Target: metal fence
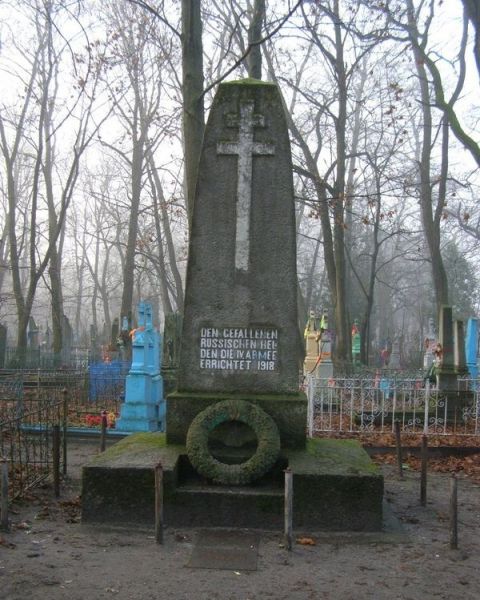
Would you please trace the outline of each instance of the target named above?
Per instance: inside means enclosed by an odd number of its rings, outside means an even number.
[[[52,433],[54,425],[60,425],[64,436],[63,450],[64,469],[66,465],[66,446],[65,442],[66,424],[65,402],[49,395],[40,397],[22,397],[8,400],[2,398],[0,408],[0,457],[6,459],[8,466],[9,498],[13,499],[22,495],[27,491],[42,481],[52,473]]]
[[[68,352],[55,353],[40,346],[23,349],[21,351],[14,347],[6,347],[5,351],[4,362],[0,367],[10,368],[43,369],[65,368],[86,369],[88,365],[93,360],[93,354],[89,349],[83,348],[73,348]]]
[[[0,370],[0,458],[7,459],[9,475],[9,499],[17,498],[52,474],[52,433],[55,425],[60,425],[63,437],[63,455],[64,473],[66,466],[66,436],[69,428],[101,428],[101,412],[105,410],[109,413],[109,425],[113,426],[124,392],[126,368],[121,366],[111,372],[105,369],[93,375],[87,371],[63,370]]]
[[[378,377],[370,378],[337,378],[321,379],[309,376],[306,381],[306,389],[308,400],[308,431],[311,438],[318,432],[334,432],[393,433],[395,429],[395,421],[400,421],[402,432],[415,434],[458,435],[480,435],[480,380],[459,379],[456,390],[446,392],[435,388],[421,378]]]
[[[99,414],[105,409],[111,416],[111,420],[118,414],[120,405],[123,400],[126,374],[124,369],[119,369],[111,373],[107,371],[96,373],[94,377],[86,370],[0,370],[0,422],[14,417],[21,408],[22,404],[33,401],[41,404],[47,401],[54,402],[66,402],[67,427],[99,427]]]

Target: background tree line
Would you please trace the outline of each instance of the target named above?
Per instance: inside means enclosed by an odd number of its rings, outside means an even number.
[[[473,316],[478,309],[477,253],[480,236],[480,213],[477,207],[480,155],[478,140],[480,53],[480,17],[475,2],[330,0],[323,1],[229,0],[99,1],[15,0],[1,6],[0,67],[5,86],[0,99],[0,231],[0,320],[16,332],[15,346],[26,348],[29,316],[52,328],[54,352],[62,351],[64,314],[69,318],[79,342],[87,343],[90,326],[109,337],[113,319],[126,317],[131,328],[133,308],[140,298],[152,299],[159,319],[182,309],[184,271],[197,165],[206,117],[217,83],[225,78],[256,77],[278,82],[284,96],[292,142],[297,217],[300,320],[304,320],[309,310],[328,311],[336,334],[336,362],[340,364],[350,361],[350,325],[357,318],[362,332],[362,360],[367,363],[388,337],[401,336],[407,349],[420,351],[427,324],[442,303],[453,304],[459,317]]]

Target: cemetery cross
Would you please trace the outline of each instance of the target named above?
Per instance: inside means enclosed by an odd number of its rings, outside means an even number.
[[[238,155],[237,186],[237,203],[235,253],[235,267],[241,271],[248,272],[249,256],[249,247],[252,169],[252,156],[257,155],[273,156],[275,152],[275,145],[258,142],[254,142],[254,127],[265,127],[264,115],[254,114],[254,103],[251,101],[240,104],[240,118],[229,114],[228,126],[239,128],[238,142],[218,142],[217,147],[217,155]]]

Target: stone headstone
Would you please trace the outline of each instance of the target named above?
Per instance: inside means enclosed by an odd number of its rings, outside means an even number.
[[[182,323],[182,315],[178,312],[165,315],[164,327],[163,344],[162,375],[164,383],[165,396],[169,394],[177,388],[177,372],[179,360]]]
[[[151,303],[141,302],[137,306],[138,326],[133,332],[132,339],[132,365],[126,379],[125,400],[120,409],[120,416],[116,424],[116,429],[120,431],[165,431],[165,402],[163,396],[163,383],[160,373],[161,351],[161,338],[153,324]]]
[[[299,395],[299,370],[302,351],[297,318],[296,236],[292,170],[288,130],[280,94],[276,85],[252,80],[220,84],[210,112],[200,160],[190,240],[177,394],[169,396],[167,404],[167,440],[171,443],[184,443],[191,420],[205,407],[205,393],[213,403],[222,394],[238,394],[254,403],[269,406],[270,414],[279,422],[280,434],[287,439],[287,426],[296,444],[305,445],[306,398]]]
[[[352,341],[352,360],[355,365],[357,365],[360,363],[361,347],[361,337],[360,333],[357,319],[353,322],[351,333]]]
[[[398,338],[394,338],[392,345],[392,349],[389,361],[389,368],[394,369],[400,369],[401,365],[400,354],[400,343]]]
[[[465,376],[467,372],[467,367],[465,351],[465,337],[464,322],[461,320],[454,320],[454,359],[455,369],[458,376]]]
[[[433,317],[432,319],[430,317],[428,331],[424,341],[424,354],[423,365],[426,370],[430,369],[434,360],[434,353],[437,343]]]
[[[0,368],[4,368],[5,364],[6,353],[7,335],[7,329],[6,325],[0,324]]]
[[[178,379],[178,391],[293,393],[298,390],[299,350],[298,346],[296,252],[292,173],[288,131],[278,89],[273,84],[247,81],[220,84],[211,110],[200,161],[189,252],[182,343]]]
[[[440,310],[439,323],[439,342],[442,354],[439,365],[437,368],[437,388],[445,390],[456,389],[457,383],[457,378],[454,359],[454,336],[452,312],[452,306],[442,305]]]
[[[111,326],[110,339],[110,350],[112,351],[116,351],[117,349],[118,340],[120,331],[119,321],[118,317],[115,317],[113,321]]]
[[[469,374],[472,379],[476,379],[478,375],[478,319],[474,318],[469,318],[467,322],[467,329],[465,345],[466,361]]]
[[[73,330],[67,316],[63,314],[62,327],[62,360],[64,364],[69,364],[71,360],[71,356],[73,340]]]
[[[28,323],[28,334],[27,332],[28,340],[28,344],[30,348],[37,348],[39,344],[39,329],[33,317],[30,317]]]
[[[320,327],[314,310],[311,310],[304,331],[305,348],[304,371],[304,375],[309,375],[314,373],[318,364],[319,354]]]

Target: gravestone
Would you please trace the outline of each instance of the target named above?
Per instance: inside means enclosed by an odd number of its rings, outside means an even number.
[[[177,372],[179,360],[182,323],[182,316],[180,312],[166,314],[164,323],[163,346],[162,375],[164,382],[164,388],[166,396],[177,388]]]
[[[320,327],[314,310],[309,312],[309,317],[306,324],[304,332],[305,348],[305,356],[303,369],[304,375],[313,374],[318,363],[319,351]]]
[[[461,320],[454,320],[454,363],[457,376],[464,377],[468,372],[466,363],[465,344],[465,333],[464,322]]]
[[[430,317],[428,331],[424,341],[424,347],[425,351],[424,354],[423,363],[424,369],[429,370],[433,364],[434,356],[434,351],[437,344],[435,329],[434,324],[434,319]]]
[[[97,330],[95,325],[91,324],[89,331],[90,342],[89,347],[89,364],[95,363],[99,360],[100,356],[99,341],[98,342]]]
[[[95,458],[83,470],[82,499],[82,520],[90,522],[149,522],[153,517],[153,467],[161,461],[163,469],[165,523],[184,526],[281,528],[284,521],[284,469],[289,466],[294,474],[293,513],[295,527],[305,530],[331,529],[378,530],[382,523],[383,478],[357,440],[310,440],[306,441],[307,404],[305,395],[299,391],[302,347],[297,324],[297,295],[295,223],[292,169],[287,125],[280,93],[275,85],[254,80],[221,84],[215,97],[205,131],[192,220],[177,391],[167,397],[167,436],[155,433],[131,436]]]
[[[452,310],[452,306],[442,305],[440,309],[439,326],[439,343],[441,346],[442,355],[436,370],[437,378],[437,388],[443,390],[457,390],[457,375],[455,367],[454,354],[454,332]]]
[[[63,314],[62,325],[62,363],[65,365],[69,365],[71,361],[71,357],[73,340],[73,330],[71,326],[70,322],[67,316]]]
[[[237,394],[267,410],[277,422],[284,442],[298,446],[305,445],[306,398],[299,392],[299,369],[301,352],[297,316],[296,240],[292,172],[288,132],[278,89],[274,84],[256,83],[228,83],[220,85],[210,115],[201,156],[191,231],[177,392],[169,396],[167,404],[167,438],[170,443],[185,443],[190,424],[197,414],[220,399],[219,394]]]
[[[111,326],[110,339],[109,349],[112,353],[117,351],[118,340],[120,332],[119,325],[119,321],[118,317],[115,317],[113,321]]]
[[[466,361],[469,374],[472,379],[476,379],[478,376],[478,320],[477,318],[469,318],[467,322],[467,331],[465,345]]]
[[[397,337],[395,337],[392,344],[392,349],[389,362],[389,369],[400,369],[401,365],[400,356],[400,343]]]
[[[360,365],[361,345],[361,335],[359,330],[358,321],[359,320],[355,319],[352,328],[351,332],[352,342],[352,360],[354,365]]]
[[[32,349],[37,349],[39,344],[39,329],[34,319],[31,315],[28,322],[28,334],[27,332],[28,340],[28,346]]]
[[[44,345],[46,350],[51,350],[51,349],[52,332],[50,328],[47,320],[46,327],[44,337]]]
[[[325,311],[322,315],[320,323],[320,329],[321,335],[319,341],[319,363],[316,372],[316,377],[320,379],[330,379],[333,375],[333,364],[331,356],[332,350],[332,331],[329,329],[328,316]]]
[[[465,364],[464,337],[463,322],[458,321],[454,322],[452,316],[452,307],[443,304],[440,311],[439,338],[438,348],[440,357],[436,368],[437,388],[443,399],[445,406],[445,414],[448,422],[452,423],[459,422],[463,419],[465,408],[473,403],[473,392],[466,390],[460,389],[458,382],[458,376],[464,376],[466,368]]]
[[[6,352],[7,336],[7,328],[4,324],[0,324],[0,368],[4,369],[5,365]]]
[[[132,338],[132,363],[131,368],[126,378],[125,400],[120,409],[120,417],[116,423],[116,429],[120,431],[163,431],[165,427],[165,402],[163,398],[163,387],[160,372],[161,355],[160,350],[161,341],[158,333],[153,326],[152,307],[150,303],[140,302],[138,306],[138,328],[134,330]]]

